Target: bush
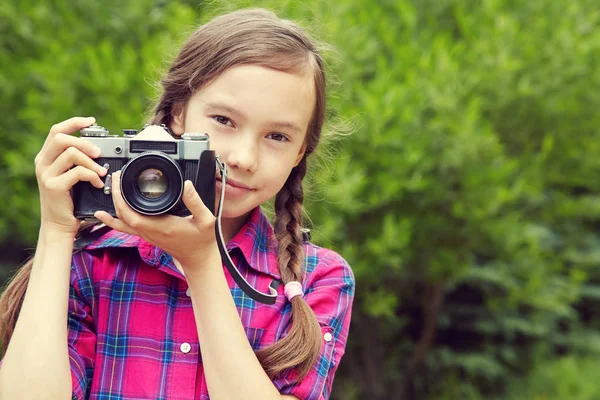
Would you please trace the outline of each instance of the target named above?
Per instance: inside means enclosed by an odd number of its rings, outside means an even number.
[[[402,399],[499,397],[532,384],[531,395],[548,396],[544,382],[556,382],[556,393],[594,368],[587,358],[579,369],[574,354],[600,352],[598,301],[600,297],[600,179],[599,93],[600,71],[596,68],[600,45],[597,5],[593,0],[469,1],[443,0],[346,1],[271,1],[212,3],[206,7],[224,10],[250,5],[268,7],[315,30],[338,50],[326,56],[341,84],[330,100],[332,118],[356,123],[355,134],[331,146],[336,157],[325,161],[327,168],[313,168],[309,208],[315,241],[343,253],[355,270],[357,291],[349,344],[335,383],[335,398]],[[2,4],[0,11],[0,74],[3,141],[0,145],[0,198],[5,210],[0,216],[0,241],[17,238],[28,247],[34,243],[39,216],[32,162],[51,124],[73,115],[92,115],[110,129],[139,125],[156,92],[152,84],[178,44],[199,20],[207,18],[205,10],[183,2],[141,1],[136,3],[59,1],[51,5],[27,0]],[[582,386],[582,399],[597,395],[596,379]],[[567,354],[546,369],[552,354]],[[542,357],[534,350],[541,346],[547,349]],[[530,380],[519,380],[531,371]]]
[[[537,365],[526,379],[520,379],[514,382],[511,386],[507,400],[533,399],[538,400],[592,400],[600,398],[600,386],[596,380],[600,371],[600,364],[596,358],[580,356],[566,356],[555,359],[547,359]]]

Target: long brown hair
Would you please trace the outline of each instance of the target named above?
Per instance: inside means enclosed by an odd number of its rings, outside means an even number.
[[[302,160],[293,170],[275,199],[275,231],[278,241],[278,259],[280,273],[284,284],[293,281],[302,282],[304,261],[302,232],[303,202],[304,197],[302,183],[307,170],[307,157],[314,152],[319,141],[325,116],[326,94],[324,63],[315,43],[299,26],[292,22],[278,18],[274,13],[265,10],[247,9],[216,17],[192,33],[162,80],[163,92],[154,109],[150,122],[170,126],[172,117],[199,88],[213,80],[226,70],[237,65],[256,65],[291,73],[299,73],[308,70],[312,72],[315,87],[316,101],[305,139],[306,150]],[[270,378],[274,378],[289,368],[296,367],[300,378],[305,376],[317,359],[322,343],[320,327],[313,311],[302,297],[297,296],[292,299],[292,327],[284,338],[272,345],[257,352],[257,357]],[[0,340],[7,345],[13,331],[29,277],[32,264],[31,259],[14,277],[0,300]]]

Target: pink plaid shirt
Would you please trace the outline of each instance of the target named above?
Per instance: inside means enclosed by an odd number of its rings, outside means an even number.
[[[74,255],[71,270],[68,343],[73,384],[73,399],[208,399],[209,395],[204,374],[193,310],[186,280],[167,253],[137,237],[114,231],[109,231],[82,251]],[[306,242],[304,246],[306,275],[303,284],[305,298],[316,314],[321,327],[323,341],[320,355],[309,374],[301,381],[295,379],[296,371],[290,370],[273,382],[282,394],[292,394],[301,399],[328,399],[335,372],[345,351],[354,292],[354,277],[348,264],[337,253]],[[258,207],[227,247],[234,261],[249,283],[265,293],[273,279],[280,279],[276,255],[277,244],[271,225]],[[266,305],[255,301],[243,293],[224,268],[230,289],[251,346],[256,350],[267,346],[282,338],[290,328],[291,305],[283,295],[283,284],[278,287],[279,297],[274,305]]]

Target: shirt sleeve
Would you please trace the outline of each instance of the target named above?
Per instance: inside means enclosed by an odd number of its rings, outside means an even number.
[[[320,353],[315,364],[306,376],[299,382],[296,371],[292,369],[273,382],[282,394],[291,394],[302,400],[314,400],[329,399],[336,370],[345,351],[351,316],[351,309],[354,296],[355,282],[351,268],[345,260],[334,252],[328,250],[325,257],[307,257],[307,271],[311,271],[311,260],[323,260],[312,266],[313,272],[307,275],[311,276],[306,283],[308,287],[305,291],[305,299],[316,315],[321,328],[322,345]]]
[[[74,254],[71,268],[68,313],[68,348],[73,387],[72,400],[82,400],[88,398],[93,373],[96,343],[96,333],[94,319],[95,295],[93,289],[91,275],[91,267],[94,261],[87,251]]]

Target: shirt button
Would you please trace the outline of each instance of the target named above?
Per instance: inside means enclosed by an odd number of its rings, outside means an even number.
[[[189,297],[191,297],[190,289],[188,288],[186,291],[186,295]]]
[[[185,354],[189,353],[191,349],[191,345],[189,343],[185,342],[180,346],[180,350]]]
[[[326,342],[330,342],[332,339],[332,334],[330,332],[326,332],[324,335],[324,339]]]

